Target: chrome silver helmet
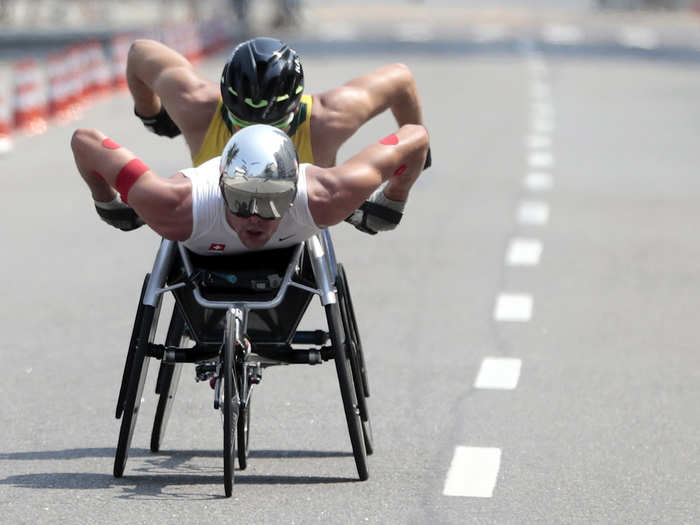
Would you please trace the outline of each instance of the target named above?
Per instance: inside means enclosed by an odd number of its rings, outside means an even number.
[[[220,175],[219,184],[223,198],[232,213],[240,217],[247,217],[257,215],[264,219],[280,219],[293,203],[296,196],[298,176],[298,156],[292,140],[282,131],[269,125],[253,125],[242,129],[234,134],[223,149],[220,161]]]

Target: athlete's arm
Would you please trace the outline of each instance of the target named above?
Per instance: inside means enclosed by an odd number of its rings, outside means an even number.
[[[308,166],[306,171],[309,208],[316,224],[321,227],[329,227],[342,221],[358,208],[383,181],[393,179],[406,189],[404,198],[408,198],[408,191],[422,171],[429,144],[428,134],[423,126],[409,124],[402,127],[396,132],[367,147],[340,166],[326,169],[315,166]]]
[[[421,105],[413,74],[407,66],[396,62],[365,75],[354,79],[336,88],[314,96],[311,125],[312,135],[312,144],[315,160],[323,166],[330,156],[334,160],[338,148],[367,121],[388,109],[392,111],[398,125],[413,124],[423,124]]]
[[[127,84],[134,100],[135,112],[144,118],[158,114],[163,106],[182,132],[192,151],[196,153],[199,149],[219,99],[219,86],[198,74],[192,65],[185,57],[161,43],[151,40],[140,39],[133,42],[129,50],[126,69]]]
[[[81,175],[91,187],[104,183],[104,192],[111,192],[110,187],[119,192],[122,200],[126,203],[156,232],[167,239],[182,241],[190,237],[193,225],[191,193],[191,183],[187,178],[180,174],[168,179],[162,178],[152,171],[133,153],[98,131],[89,129],[78,129],[73,135],[71,142],[76,164]]]

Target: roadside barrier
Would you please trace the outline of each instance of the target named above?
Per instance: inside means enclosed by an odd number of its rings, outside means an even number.
[[[231,44],[232,40],[232,36],[230,32],[230,28],[225,20],[216,18],[200,25],[199,32],[201,39],[201,46],[203,55],[208,55],[216,53],[220,51]]]
[[[203,52],[199,33],[196,27],[190,24],[184,24],[168,29],[163,36],[163,42],[174,49],[187,58],[190,62],[195,63],[203,57]]]
[[[111,70],[108,64],[104,46],[98,42],[93,42],[86,44],[84,50],[88,76],[87,81],[89,92],[89,96],[93,98],[99,98],[108,94],[112,88],[112,77]]]
[[[51,53],[43,60],[30,58],[17,61],[9,65],[9,90],[0,90],[0,154],[12,149],[14,134],[33,135],[46,131],[50,123],[63,124],[78,117],[86,107],[98,99],[127,89],[126,66],[130,44],[137,38],[154,38],[162,41],[182,54],[192,62],[196,62],[205,56],[219,51],[233,41],[232,29],[221,20],[216,19],[200,24],[181,24],[174,27],[154,29],[150,31],[114,35],[104,44],[96,41],[69,46]]]
[[[12,126],[11,121],[11,115],[9,99],[4,96],[4,90],[0,89],[0,154],[8,152],[12,147],[12,141],[11,130]],[[0,83],[4,85],[4,82]]]
[[[47,58],[47,74],[49,90],[48,111],[49,117],[61,121],[68,121],[71,117],[71,98],[72,94],[71,89],[71,65],[69,52],[65,50],[51,55]]]
[[[67,88],[68,92],[67,111],[70,119],[77,118],[85,105],[84,93],[83,62],[83,58],[80,46],[70,46],[66,51],[65,57],[67,73]]]
[[[112,37],[110,44],[110,57],[112,81],[113,88],[118,89],[127,89],[126,74],[126,67],[129,49],[133,38],[126,35],[116,35]]]
[[[47,129],[47,98],[40,67],[37,61],[33,59],[25,59],[16,63],[13,68],[14,80],[14,127],[27,134],[36,134],[41,133]]]

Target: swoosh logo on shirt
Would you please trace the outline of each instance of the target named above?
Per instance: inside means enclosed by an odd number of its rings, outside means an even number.
[[[284,242],[284,241],[289,239],[295,236],[295,234],[293,234],[285,237],[281,237],[279,238],[279,242]]]

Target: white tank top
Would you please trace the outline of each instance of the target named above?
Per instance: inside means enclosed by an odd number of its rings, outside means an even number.
[[[238,236],[226,220],[226,206],[219,187],[219,156],[196,167],[180,170],[192,182],[193,227],[191,236],[183,243],[186,247],[196,253],[204,255],[231,254],[252,251],[243,245]],[[300,164],[296,198],[293,205],[283,217],[278,228],[261,250],[287,247],[300,243],[319,231],[311,215],[308,205],[307,188],[305,171],[308,164]]]

